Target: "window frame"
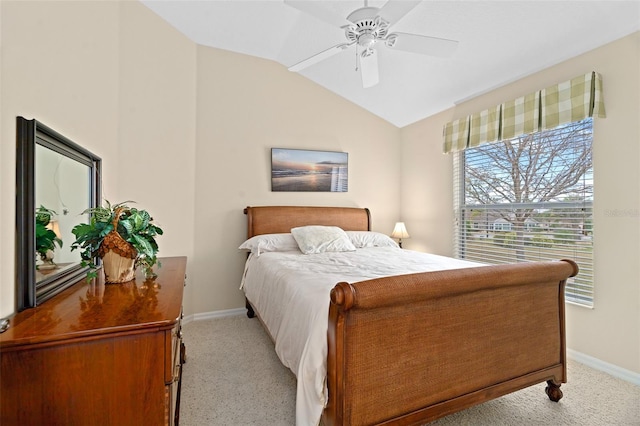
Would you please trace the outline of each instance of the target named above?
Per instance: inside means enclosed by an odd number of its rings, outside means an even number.
[[[548,246],[550,240],[538,240],[532,244],[536,231],[536,226],[525,220],[517,242],[520,246],[521,254],[526,252],[527,240],[530,245],[539,245],[546,249],[536,249],[542,258],[533,260],[545,260],[558,259],[563,257],[554,258],[549,254],[553,252],[561,252],[573,244],[575,256],[565,256],[577,261],[582,270],[577,276],[569,279],[565,288],[565,302],[593,309],[595,303],[595,280],[593,256],[594,246],[593,195],[593,118],[586,118],[590,121],[588,146],[590,158],[590,166],[582,175],[591,182],[590,198],[577,201],[570,201],[482,204],[467,203],[465,198],[467,166],[467,155],[482,147],[469,148],[453,153],[454,233],[454,254],[456,258],[489,263],[504,263],[532,260],[519,257],[514,260],[507,260],[507,255],[494,256],[500,261],[486,262],[489,257],[484,251],[481,258],[474,257],[470,246],[484,244],[484,250],[487,246],[489,235],[493,244],[500,244],[494,239],[497,232],[504,233],[503,238],[514,229],[510,221],[501,222],[489,220],[489,211],[500,211],[500,209],[532,209],[538,212],[543,211],[552,217],[556,215],[566,215],[567,220],[579,220],[582,214],[582,225],[575,225],[574,236],[560,234],[573,229],[559,227],[551,230],[553,223],[549,220],[539,228],[545,227],[553,246]],[[474,232],[478,235],[482,233],[487,240],[481,243],[471,242],[471,237]],[[487,216],[484,222],[471,214],[475,210],[487,211]],[[556,130],[551,129],[534,133],[533,136]],[[536,137],[536,143],[545,139]],[[560,224],[565,216],[559,216],[563,219],[556,219]],[[519,140],[519,136],[510,141]],[[499,230],[495,228],[510,228]],[[500,141],[495,144],[506,143]]]

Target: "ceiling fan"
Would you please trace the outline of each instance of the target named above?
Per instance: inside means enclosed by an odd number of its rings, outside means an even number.
[[[406,15],[422,1],[416,0],[389,0],[380,8],[368,6],[368,0],[364,0],[364,7],[356,9],[345,18],[340,17],[322,5],[322,1],[296,0],[284,0],[284,3],[299,10],[344,30],[347,41],[327,49],[287,68],[296,72],[315,64],[355,45],[364,89],[379,83],[377,52],[375,45],[384,44],[387,48],[427,55],[445,57],[451,55],[458,45],[457,41],[409,33],[389,32],[390,27]]]

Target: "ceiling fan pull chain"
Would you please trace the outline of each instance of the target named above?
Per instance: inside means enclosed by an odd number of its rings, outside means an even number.
[[[358,72],[359,68],[358,63],[359,59],[358,50],[358,46],[356,43],[355,54],[355,71]]]

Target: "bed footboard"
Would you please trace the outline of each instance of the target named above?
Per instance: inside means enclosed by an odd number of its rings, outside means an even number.
[[[329,400],[323,415],[324,425],[421,424],[546,380],[548,397],[557,402],[562,396],[559,386],[566,381],[564,287],[566,279],[577,274],[579,267],[572,261],[562,261],[513,264],[395,276],[349,284],[340,282],[331,292],[328,339],[328,379]]]

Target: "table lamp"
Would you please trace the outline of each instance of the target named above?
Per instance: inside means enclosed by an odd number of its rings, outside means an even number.
[[[391,235],[392,238],[397,238],[399,247],[402,248],[402,239],[405,238],[410,238],[410,235],[408,233],[405,225],[404,222],[397,222]]]

